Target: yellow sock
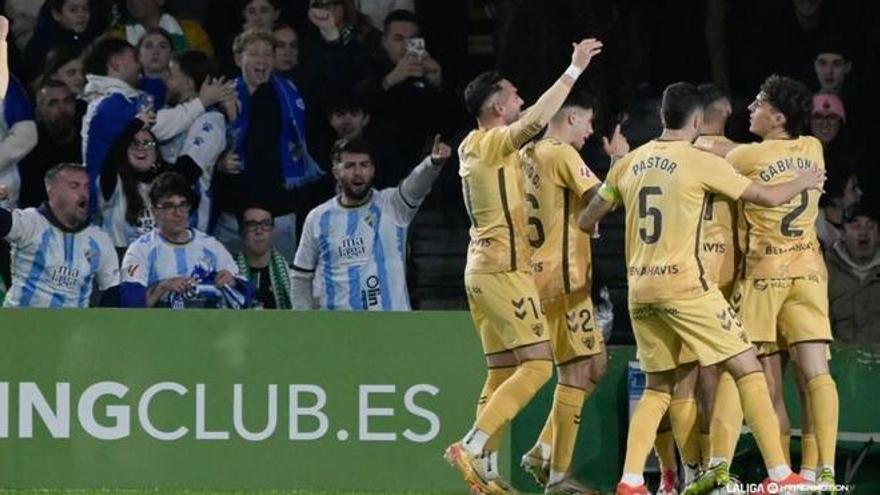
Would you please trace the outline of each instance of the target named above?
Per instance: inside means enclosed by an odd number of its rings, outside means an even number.
[[[710,426],[711,458],[723,458],[727,460],[728,464],[732,463],[743,420],[742,408],[736,384],[731,374],[725,371],[720,374],[715,394],[715,401]]]
[[[802,438],[802,447],[801,470],[808,470],[817,471],[818,459],[818,448],[815,435],[811,433],[805,433]]]
[[[763,372],[754,372],[741,377],[736,381],[746,420],[758,445],[767,469],[787,465],[781,443],[779,423],[770,396],[766,380]]]
[[[624,472],[641,475],[644,471],[645,464],[661,420],[669,407],[671,395],[650,389],[646,389],[635,410],[629,424]]]
[[[816,440],[819,454],[818,466],[834,466],[835,460],[836,442],[838,429],[839,403],[836,385],[830,374],[822,374],[811,379],[807,384]]]
[[[671,430],[665,430],[667,431],[658,432],[654,444],[654,448],[660,464],[661,473],[670,470],[676,470],[677,468],[675,454],[675,444],[673,434]]]
[[[479,397],[476,410],[476,416],[478,418],[491,397],[500,385],[513,375],[517,368],[515,365],[507,367],[489,368],[487,373],[487,377]],[[501,440],[503,437],[503,429],[501,429],[491,436],[486,445],[485,450],[490,451],[497,451],[500,445]]]
[[[781,443],[785,457],[786,463],[791,466],[791,458],[790,447],[791,439],[790,434],[780,434]]]
[[[709,433],[703,433],[701,432],[699,436],[700,449],[702,466],[704,467],[708,467],[709,462],[711,455],[711,438]]]
[[[578,431],[581,420],[581,412],[587,391],[575,387],[559,384],[556,388],[550,416],[552,424],[552,443],[551,470],[558,473],[566,473],[570,467]]]
[[[533,397],[538,390],[552,377],[553,365],[551,361],[545,360],[534,360],[521,363],[517,368],[514,374],[500,385],[484,407],[476,421],[476,427],[490,436],[496,433],[524,407]]]
[[[670,421],[672,426],[672,430],[683,462],[689,465],[697,465],[701,462],[698,429],[698,413],[696,400],[692,397],[684,399],[678,399],[672,400],[669,407]]]

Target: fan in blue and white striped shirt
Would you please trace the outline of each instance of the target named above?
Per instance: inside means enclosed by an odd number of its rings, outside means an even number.
[[[410,310],[410,302],[406,283],[405,262],[408,227],[451,153],[448,146],[440,142],[437,135],[431,156],[426,158],[396,187],[376,190],[371,187],[375,169],[366,143],[358,139],[343,143],[333,154],[333,172],[341,190],[337,196],[313,209],[307,216],[294,261],[293,288],[294,309],[365,310]]]
[[[119,265],[117,256],[109,237],[97,227],[88,223],[89,183],[85,168],[78,164],[57,165],[46,174],[48,202],[39,208],[17,209],[11,211],[0,208],[0,235],[12,245],[12,283],[3,307],[83,308],[89,306],[94,281],[106,297],[103,305],[113,305],[119,280]],[[5,196],[5,186],[0,192],[0,196]]]

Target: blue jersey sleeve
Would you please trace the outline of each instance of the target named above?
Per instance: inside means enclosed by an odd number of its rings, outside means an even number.
[[[14,77],[10,77],[7,93],[4,99],[4,119],[8,127],[12,127],[16,123],[24,121],[34,120],[34,112],[25,89]]]
[[[141,308],[146,307],[147,293],[147,288],[139,283],[129,282],[123,282],[119,287],[119,303],[120,307],[131,308]]]

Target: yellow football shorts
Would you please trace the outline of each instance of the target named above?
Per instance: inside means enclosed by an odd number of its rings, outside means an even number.
[[[778,343],[780,333],[788,345],[809,341],[832,341],[829,315],[827,289],[827,278],[815,276],[810,277],[771,279],[744,279],[737,282],[731,300],[732,305],[740,317],[751,341],[758,343]]]
[[[486,356],[549,340],[546,322],[542,313],[540,299],[531,275],[524,272],[502,272],[498,273],[465,274],[465,285],[471,316],[482,343],[483,349]]]
[[[707,270],[710,275],[709,279],[715,282],[724,298],[729,301],[734,287],[735,271],[733,265],[733,256],[725,255],[714,261],[720,266],[712,267],[717,272],[713,274]],[[682,345],[679,357],[679,365],[690,364],[698,361],[698,356],[687,345]]]
[[[788,354],[791,361],[797,361],[797,348],[790,346],[785,337],[783,332],[779,332],[777,336],[777,342],[764,342],[756,343],[759,356],[769,356],[773,354],[782,352]],[[826,346],[826,359],[830,361],[831,357],[830,346]]]
[[[543,305],[549,330],[550,339],[556,364],[562,365],[580,358],[588,357],[599,354],[604,351],[604,341],[601,333],[595,325],[593,307],[589,293],[585,289],[569,294],[563,294],[555,298],[543,301]]]
[[[648,303],[630,302],[629,311],[638,348],[638,354],[643,370],[647,372],[659,372],[673,370],[679,365],[682,346],[686,346],[697,356],[701,366],[709,366],[719,363],[748,350],[751,346],[741,323],[733,310],[717,288],[713,288],[701,296],[693,299]]]

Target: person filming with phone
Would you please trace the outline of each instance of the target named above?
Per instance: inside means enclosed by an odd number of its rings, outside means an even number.
[[[378,145],[391,145],[400,148],[401,161],[397,166],[408,169],[426,151],[429,138],[438,132],[447,131],[443,122],[434,118],[426,120],[425,115],[442,115],[450,113],[440,111],[449,99],[444,96],[442,70],[441,65],[430,55],[430,48],[421,36],[419,21],[416,15],[406,10],[394,10],[385,19],[381,45],[373,59],[369,77],[364,79],[356,88],[371,111],[371,125],[379,136]],[[406,176],[406,170],[400,170],[401,177]],[[389,169],[396,165],[388,164]]]

